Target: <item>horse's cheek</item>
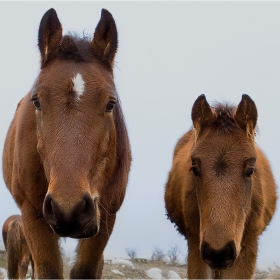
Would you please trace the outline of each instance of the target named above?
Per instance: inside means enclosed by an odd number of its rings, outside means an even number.
[[[41,133],[41,129],[38,129],[37,127],[37,151],[40,158],[40,160],[44,167],[44,172],[46,176],[48,181],[50,181],[49,174],[50,174],[49,170],[49,166],[48,161],[46,155],[46,151],[44,143],[43,134]]]
[[[191,173],[187,178],[183,193],[183,204],[182,202],[185,223],[187,228],[192,231],[192,234],[198,235],[199,233],[199,206],[197,194],[198,184],[197,180]]]

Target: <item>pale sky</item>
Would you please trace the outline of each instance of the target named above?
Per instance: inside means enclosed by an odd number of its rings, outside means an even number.
[[[166,253],[170,247],[176,245],[180,247],[182,254],[186,254],[186,241],[176,231],[165,215],[164,202],[164,188],[171,165],[173,150],[177,140],[192,126],[190,114],[193,103],[200,94],[204,93],[209,102],[225,100],[238,105],[243,93],[250,95],[257,105],[259,118],[258,123],[260,132],[257,138],[257,142],[269,159],[278,186],[280,181],[280,140],[279,123],[280,85],[280,2],[105,2],[72,2],[0,2],[0,74],[1,78],[0,89],[2,100],[0,104],[0,145],[2,150],[5,136],[18,102],[30,89],[39,71],[39,52],[37,46],[37,34],[40,21],[44,13],[50,8],[55,8],[65,33],[69,31],[92,34],[99,20],[101,9],[106,8],[111,12],[116,22],[119,34],[119,46],[115,68],[115,76],[116,86],[121,100],[132,148],[133,159],[126,198],[118,214],[114,230],[105,252],[105,258],[126,257],[126,248],[135,249],[139,257],[150,258],[154,247],[161,247]],[[280,265],[280,246],[278,241],[280,236],[280,216],[278,208],[272,222],[260,238],[258,265],[273,267],[274,262]],[[20,212],[1,178],[0,183],[0,225],[10,215]],[[74,242],[68,238],[64,246],[66,251],[74,253]]]

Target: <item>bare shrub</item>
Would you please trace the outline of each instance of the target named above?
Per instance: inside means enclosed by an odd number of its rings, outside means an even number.
[[[134,249],[127,248],[126,251],[127,254],[130,259],[133,260],[136,258],[137,254],[136,255],[136,250]]]
[[[179,259],[179,253],[180,251],[177,245],[173,246],[172,246],[167,253],[167,255],[169,258],[171,263],[177,263]]]
[[[154,248],[151,259],[154,261],[164,261],[165,255],[163,250],[162,250],[158,247],[154,247]]]

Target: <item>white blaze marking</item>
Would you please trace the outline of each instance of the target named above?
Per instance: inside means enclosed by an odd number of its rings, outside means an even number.
[[[79,73],[77,73],[76,77],[72,78],[72,81],[74,85],[73,88],[73,89],[76,93],[79,100],[80,96],[84,93],[84,84],[85,84],[81,74]]]

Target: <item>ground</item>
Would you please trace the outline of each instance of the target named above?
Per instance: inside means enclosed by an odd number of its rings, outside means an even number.
[[[129,260],[134,264],[134,269],[129,268],[122,264],[112,264],[112,260],[105,260],[103,272],[102,279],[149,279],[145,272],[147,270],[151,268],[158,268],[162,270],[162,274],[163,278],[167,278],[167,272],[170,270],[174,271],[182,278],[186,278],[186,265],[174,264],[169,263],[162,261],[153,261],[144,259],[137,258],[133,260]],[[257,271],[255,279],[280,279],[280,267],[276,266],[274,269],[269,269],[266,271]],[[7,261],[6,252],[0,250],[0,267],[7,268],[6,263]],[[69,279],[69,273],[71,266],[69,264],[69,260],[64,259],[64,277]],[[114,273],[112,270],[117,270],[126,276],[122,276]]]

